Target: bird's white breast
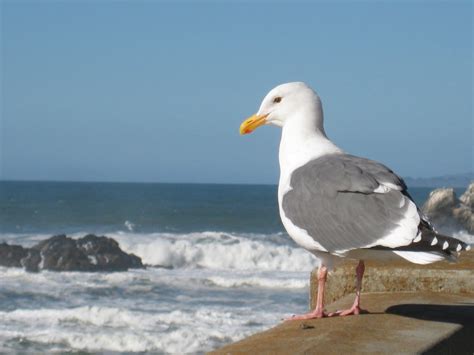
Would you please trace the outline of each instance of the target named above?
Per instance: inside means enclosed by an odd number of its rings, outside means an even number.
[[[278,199],[280,216],[283,224],[290,237],[299,245],[312,252],[318,251],[327,252],[325,248],[307,233],[307,231],[293,224],[290,219],[286,216],[282,207],[283,195],[292,189],[291,182],[291,178],[292,172],[310,161],[327,154],[343,152],[343,151],[325,137],[321,136],[311,136],[299,137],[293,134],[294,131],[286,131],[284,126],[280,146],[279,154],[280,170],[280,177],[278,189]]]

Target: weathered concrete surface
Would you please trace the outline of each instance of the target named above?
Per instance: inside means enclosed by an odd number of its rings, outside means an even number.
[[[267,331],[259,333],[245,339],[212,352],[210,354],[327,354],[380,353],[411,354],[416,353],[439,354],[472,354],[474,350],[474,294],[456,294],[429,292],[418,292],[416,293],[371,293],[363,295],[370,313],[356,316],[327,318],[307,321],[287,321]],[[328,307],[329,311],[349,307],[352,303],[353,295],[349,295]]]
[[[474,293],[474,251],[461,253],[457,263],[450,263],[445,261],[427,265],[418,265],[402,260],[388,263],[366,262],[366,269],[363,281],[363,292],[385,292],[418,291],[461,293]],[[355,268],[358,262],[348,260],[329,273],[325,294],[326,304],[331,303],[355,291]],[[310,309],[314,308],[317,289],[317,268],[311,273],[310,288]]]

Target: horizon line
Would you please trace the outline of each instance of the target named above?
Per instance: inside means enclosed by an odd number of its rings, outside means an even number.
[[[179,181],[175,182],[165,181],[115,181],[107,180],[109,181],[99,180],[59,180],[53,179],[49,180],[43,179],[8,179],[0,178],[0,182],[24,182],[57,183],[89,183],[112,184],[167,184],[196,185],[254,185],[273,186],[277,186],[277,183],[263,183],[241,182],[193,182]]]
[[[273,186],[278,186],[278,181],[274,183],[266,183],[262,182],[258,183],[254,182],[202,182],[180,181],[170,182],[172,181],[124,181],[116,180],[118,181],[110,180],[77,180],[55,179],[36,179],[0,178],[0,182],[34,182],[57,183],[100,183],[107,184],[105,183],[116,184],[172,184],[195,185],[250,185]],[[466,175],[471,179],[474,178],[474,171],[469,171],[467,172],[427,177],[421,177],[403,176],[402,179],[422,180],[427,179],[441,179],[459,177]]]

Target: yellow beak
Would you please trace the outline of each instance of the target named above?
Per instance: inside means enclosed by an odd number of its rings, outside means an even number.
[[[252,132],[257,128],[262,125],[266,124],[266,118],[269,114],[259,115],[255,114],[247,119],[241,124],[240,129],[240,133],[241,135],[248,134]]]

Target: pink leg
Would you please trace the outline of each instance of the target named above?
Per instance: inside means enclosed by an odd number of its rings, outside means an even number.
[[[284,320],[302,320],[320,318],[326,317],[328,315],[324,311],[324,296],[325,282],[326,284],[328,270],[326,266],[321,265],[318,271],[318,285],[316,307],[312,312],[306,314],[298,315],[294,315],[291,317]]]
[[[329,317],[336,316],[359,315],[362,311],[360,307],[360,296],[363,276],[365,270],[365,266],[364,261],[360,260],[358,265],[356,268],[356,277],[357,275],[356,284],[356,297],[352,307],[346,310],[339,311],[328,314]]]

